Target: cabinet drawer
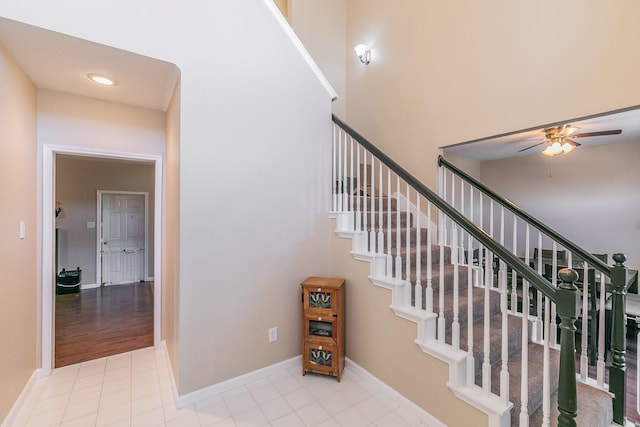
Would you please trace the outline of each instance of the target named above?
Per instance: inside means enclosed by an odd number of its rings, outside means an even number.
[[[313,340],[317,342],[335,343],[338,337],[338,332],[336,318],[337,317],[324,315],[307,314],[303,317],[304,339],[308,341]]]
[[[312,342],[306,342],[304,346],[303,363],[303,370],[307,371],[332,375],[338,375],[339,356],[336,345],[327,345],[322,343]]]
[[[312,289],[306,288],[303,293],[303,298],[304,310],[307,314],[311,311],[315,313],[323,313],[326,315],[330,313],[335,313],[337,309],[337,302],[335,289],[318,287]]]

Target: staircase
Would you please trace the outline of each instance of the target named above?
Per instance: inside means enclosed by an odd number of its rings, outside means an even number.
[[[455,209],[443,203],[432,193],[374,147],[361,145],[369,144],[350,128],[350,140],[341,130],[343,123],[337,121],[341,127],[337,129],[334,145],[333,182],[333,213],[336,219],[336,230],[341,237],[351,238],[354,258],[371,262],[371,279],[373,283],[391,290],[391,307],[397,315],[417,324],[418,335],[416,342],[425,353],[449,363],[452,381],[448,383],[455,393],[487,413],[490,425],[555,425],[610,426],[614,417],[611,393],[605,391],[603,379],[595,386],[576,381],[575,337],[570,319],[576,307],[567,310],[556,303],[565,297],[577,304],[577,290],[570,270],[561,272],[559,283],[550,283],[516,256],[499,242],[487,237]],[[522,314],[522,307],[531,307],[534,300],[538,303],[535,309]],[[562,347],[558,345],[556,330],[563,330]],[[474,249],[482,255],[473,260]]]

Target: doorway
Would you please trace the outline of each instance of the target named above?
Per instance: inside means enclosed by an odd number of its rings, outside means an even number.
[[[53,367],[54,356],[55,320],[55,284],[56,280],[54,259],[56,194],[55,190],[56,176],[56,157],[60,155],[79,156],[105,160],[131,162],[140,162],[152,164],[154,169],[153,178],[155,196],[151,208],[155,224],[162,224],[161,214],[162,200],[162,157],[157,155],[142,155],[100,150],[47,145],[43,145],[43,167],[42,216],[43,231],[42,236],[42,286],[42,375],[49,375]],[[161,283],[161,227],[157,226],[149,237],[149,241],[153,242],[153,259],[158,261],[153,263],[153,282],[147,284],[152,289],[153,310],[153,345],[157,348],[161,348]],[[96,225],[86,222],[86,229]]]

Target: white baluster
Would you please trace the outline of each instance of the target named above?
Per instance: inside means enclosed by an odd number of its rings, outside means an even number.
[[[427,236],[426,240],[427,248],[427,279],[426,302],[426,309],[429,314],[433,313],[433,299],[432,276],[432,234],[431,223],[431,202],[427,201]]]
[[[391,170],[387,167],[387,199],[387,239],[386,237],[387,245],[387,260],[386,267],[387,277],[392,278],[392,241],[391,237],[392,233],[391,195]]]
[[[599,387],[604,388],[604,381],[605,365],[604,356],[607,350],[605,347],[605,309],[606,293],[605,276],[604,272],[600,272],[600,290],[599,309],[598,313],[599,317],[598,346],[597,376],[597,383]],[[637,352],[640,356],[640,351]],[[640,366],[639,363],[636,367]]]
[[[416,194],[417,198],[416,203],[416,260],[415,266],[416,270],[415,299],[415,309],[422,310],[423,306],[422,297],[423,295],[421,281],[421,243],[420,220],[420,215],[421,207],[420,209],[421,196],[417,191]]]
[[[541,342],[542,338],[542,297],[543,295],[541,291],[536,291],[537,302],[536,307],[537,305],[536,319],[534,322],[534,329],[538,342]],[[537,270],[540,275],[543,275],[542,257],[538,255],[537,262]],[[538,230],[538,239],[537,244],[538,250],[541,256],[542,240],[542,232]]]
[[[332,211],[335,212],[337,211],[337,185],[336,178],[337,180],[336,171],[336,158],[337,156],[336,143],[338,128],[334,123],[333,141],[332,160]]]
[[[588,303],[589,297],[588,264],[585,260],[583,268],[583,280],[581,317],[582,321],[581,326],[581,344],[580,367],[580,376],[583,381],[586,381],[588,374],[588,341],[587,337],[588,331],[588,322],[589,308]],[[595,319],[590,320],[595,322]]]
[[[460,226],[460,238],[458,242],[459,243],[458,256],[458,263],[461,263],[464,258],[464,238],[465,234],[464,229]],[[461,182],[460,189],[461,197],[460,195],[461,201],[461,205],[460,212],[464,215],[465,206],[464,187],[464,180],[462,179],[459,181]]]
[[[400,206],[398,205],[396,207],[396,247],[395,270],[395,279],[402,279],[402,259],[400,253],[401,241],[400,210]],[[401,177],[397,176],[396,181],[396,203],[398,204],[399,200],[400,192],[400,178]]]
[[[344,140],[343,147],[344,152],[343,155],[343,167],[344,169],[343,174],[343,178],[341,186],[342,187],[343,207],[343,211],[347,211],[351,210],[348,204],[349,199],[348,196],[347,167],[348,162],[347,159],[347,144],[346,133],[343,133],[343,142]]]
[[[362,222],[361,203],[361,199],[363,198],[361,181],[360,168],[361,161],[360,154],[360,146],[359,144],[356,146],[357,150],[357,161],[358,167],[356,173],[357,177],[356,182],[358,186],[357,192],[356,203],[355,229],[358,233],[362,231]]]
[[[473,385],[475,381],[475,367],[473,350],[474,348],[473,326],[474,322],[473,305],[473,289],[474,287],[472,283],[473,277],[472,267],[473,263],[472,258],[473,238],[469,234],[467,243],[468,265],[468,275],[467,294],[468,298],[467,311],[467,348],[467,381],[466,381],[469,386]],[[471,203],[471,219],[473,219],[473,203]]]
[[[376,252],[376,243],[375,220],[376,209],[375,174],[375,159],[372,153],[371,162],[371,192],[370,199],[371,203],[370,210],[370,219],[369,246],[369,251],[372,253]]]
[[[544,322],[544,339],[543,362],[543,421],[542,426],[548,427],[550,423],[551,395],[550,386],[550,318],[549,314],[550,310],[550,300],[546,296],[544,299],[545,308],[544,313],[545,313]]]
[[[384,253],[384,243],[383,220],[383,176],[382,161],[379,161],[379,175],[378,173],[379,181],[379,186],[378,209],[378,224],[379,222],[378,230],[377,253],[382,254]],[[391,226],[389,224],[387,227]]]
[[[363,155],[364,159],[363,166],[364,176],[363,180],[364,186],[364,194],[362,195],[363,207],[362,217],[363,227],[363,234],[361,237],[362,241],[365,245],[368,240],[368,202],[370,199],[368,192],[368,170],[367,151],[363,149]]]
[[[504,261],[500,258],[499,277],[499,284],[501,304],[502,322],[502,332],[501,355],[500,390],[500,395],[504,404],[508,404],[509,400],[509,380],[508,361],[509,357],[508,330],[508,296],[507,280]],[[500,242],[504,247],[504,238],[505,232],[504,228],[505,214],[504,207],[501,207],[500,228]]]
[[[445,293],[444,288],[444,246],[445,245],[441,244],[439,254],[440,255],[439,262],[439,304],[438,327],[438,341],[443,344],[445,343],[445,328],[446,326],[444,312],[444,297]],[[439,216],[440,218],[444,217],[444,214],[440,212]]]
[[[557,337],[556,310],[556,305],[552,300],[551,305],[550,334],[551,345],[555,348],[559,348]],[[555,240],[552,245],[552,285],[557,288],[557,276],[558,272],[557,259],[556,252],[557,254],[557,245]],[[541,248],[539,256],[543,255]]]
[[[450,243],[451,251],[452,263],[456,264],[457,260],[456,252],[457,254],[457,249],[454,243],[455,238],[454,237],[455,222],[451,219],[451,239]],[[455,208],[456,197],[455,186],[455,175],[451,172],[451,205]]]
[[[338,203],[337,210],[342,213],[343,209],[343,204],[342,206],[343,199],[342,194],[343,190],[342,173],[342,133],[340,130],[338,133],[338,150],[337,173],[337,179],[336,183],[337,187],[337,192],[338,196],[337,197]]]
[[[406,185],[406,210],[405,214],[406,216],[406,224],[405,229],[406,233],[405,252],[405,261],[406,281],[410,283],[411,266],[410,247],[410,242],[411,238],[410,233],[410,188],[408,182]]]
[[[459,350],[460,346],[460,334],[459,311],[459,263],[455,262],[453,265],[454,271],[453,286],[454,284],[453,295],[453,308],[452,331],[452,345],[455,350]],[[452,253],[458,247],[457,238],[458,234],[454,224],[452,236],[453,241],[452,244]]]
[[[350,162],[349,187],[349,211],[352,212],[352,217],[354,210],[354,139],[350,137],[350,154],[349,158]],[[355,224],[355,222],[352,223]]]
[[[490,320],[490,292],[491,272],[489,266],[489,258],[491,255],[487,248],[481,247],[480,252],[486,252],[486,257],[484,273],[485,278],[484,281],[485,285],[484,290],[484,306],[483,351],[484,355],[483,362],[483,366],[482,387],[487,394],[491,394],[491,375],[490,352],[490,333],[491,329]]]
[[[518,273],[516,270],[512,269],[511,285],[512,289],[511,298],[511,309],[512,313],[518,313],[517,306],[517,298],[518,300],[517,292],[517,283]],[[512,247],[515,252],[517,249],[517,222],[515,216],[514,217],[513,226]]]
[[[521,347],[522,351],[521,382],[521,401],[520,426],[524,427],[528,426],[529,417],[528,412],[528,394],[529,390],[528,381],[528,334],[529,326],[528,322],[529,306],[529,282],[523,278],[522,303],[522,336]],[[529,264],[530,238],[530,231],[528,223],[525,228],[525,264]]]

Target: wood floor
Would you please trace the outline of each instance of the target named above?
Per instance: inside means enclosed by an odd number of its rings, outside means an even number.
[[[153,345],[153,303],[152,282],[141,282],[136,284],[111,286],[92,289],[86,289],[74,294],[56,295],[55,300],[55,368],[121,353]]]

